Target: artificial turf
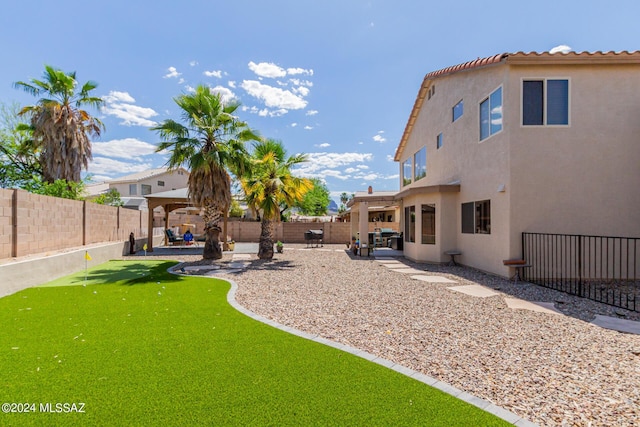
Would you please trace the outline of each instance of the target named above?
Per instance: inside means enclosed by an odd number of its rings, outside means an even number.
[[[83,272],[41,287],[31,288],[0,299],[0,402],[35,403],[36,413],[0,413],[0,425],[217,425],[250,425],[255,426],[310,425],[335,426],[414,425],[508,425],[505,421],[424,384],[366,360],[267,326],[236,311],[225,301],[230,285],[222,280],[199,277],[179,277],[166,272],[173,262],[112,261],[89,270],[85,283]],[[56,403],[84,403],[84,413],[63,413],[42,412],[41,404],[51,403],[51,412],[56,409]]]

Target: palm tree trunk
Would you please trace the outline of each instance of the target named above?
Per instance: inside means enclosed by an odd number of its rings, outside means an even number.
[[[274,230],[274,221],[266,219],[263,216],[261,224],[261,231],[258,256],[261,259],[272,259],[274,254],[274,250],[273,248],[274,244],[273,240]]]
[[[222,259],[222,251],[219,240],[221,229],[219,225],[222,215],[222,211],[218,205],[213,203],[205,207],[204,212],[204,221],[205,225],[204,229],[205,237],[205,243],[203,251],[203,259]]]

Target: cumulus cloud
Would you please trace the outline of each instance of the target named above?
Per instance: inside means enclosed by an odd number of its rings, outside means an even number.
[[[298,123],[294,122],[293,124],[292,122],[290,126],[293,127],[297,127],[298,125]]]
[[[313,116],[318,114],[318,111],[316,110],[310,110],[306,112],[305,115],[309,116]]]
[[[198,65],[198,62],[195,60],[192,61],[190,61],[189,64],[191,67],[197,66],[195,65]]]
[[[143,156],[154,154],[157,146],[134,138],[127,138],[101,142],[92,142],[92,151],[94,155],[127,159],[139,159]]]
[[[102,97],[106,104],[102,108],[103,113],[120,118],[122,121],[119,123],[128,126],[145,126],[149,127],[157,124],[149,118],[159,115],[153,109],[134,105],[135,99],[126,92],[111,91],[109,95]]]
[[[301,86],[312,87],[313,85],[313,83],[311,81],[307,80],[302,80],[294,78],[293,78],[289,80],[289,82],[296,86]]]
[[[311,126],[307,125],[303,127],[305,128],[303,129],[307,130],[311,130],[314,128]]]
[[[286,70],[288,75],[294,75],[301,74],[313,76],[313,71],[311,68],[310,70],[299,68],[289,68]]]
[[[236,82],[234,81],[229,81],[228,84],[228,86],[232,88],[236,88]]]
[[[323,148],[329,147],[332,144],[326,143],[322,143],[320,144],[313,145],[316,147]]]
[[[553,54],[556,53],[560,52],[561,53],[567,53],[572,51],[573,49],[570,47],[566,45],[558,45],[550,50],[549,53]]]
[[[257,64],[252,61],[248,64],[249,69],[259,76],[262,77],[272,78],[283,77],[287,74],[286,70],[272,63],[260,62],[262,63]]]
[[[204,71],[203,74],[208,77],[212,77],[221,78],[222,76],[222,71],[220,70],[213,70],[211,71]]]
[[[304,109],[308,102],[300,96],[289,91],[263,84],[261,82],[253,80],[244,80],[240,86],[250,95],[264,101],[265,105],[268,107],[291,110]]]
[[[90,174],[102,176],[105,175],[109,176],[123,174],[129,174],[144,171],[151,168],[152,166],[150,162],[140,163],[130,163],[103,157],[94,157],[93,161],[90,163],[89,170]]]
[[[212,93],[216,93],[220,94],[222,100],[225,104],[236,99],[237,99],[235,93],[228,88],[223,86],[218,86],[210,88],[210,92]]]
[[[298,94],[304,97],[308,95],[309,94],[309,90],[307,87],[301,86],[299,87],[293,88],[292,91],[293,93]]]
[[[175,67],[170,67],[167,69],[168,73],[167,74],[162,77],[164,78],[176,78],[182,74],[183,73],[179,73]]]
[[[386,138],[383,137],[384,131],[379,131],[377,134],[372,137],[373,140],[377,142],[382,143],[386,142]]]

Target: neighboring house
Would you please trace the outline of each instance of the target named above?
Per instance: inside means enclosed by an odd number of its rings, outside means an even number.
[[[156,168],[125,176],[106,182],[89,185],[86,188],[88,194],[87,199],[90,200],[112,189],[118,190],[125,207],[133,209],[146,209],[147,204],[144,196],[155,193],[169,191],[187,187],[189,173],[185,168],[180,168],[170,171],[166,168]]]
[[[633,52],[555,53],[526,53],[502,54],[465,63],[429,73],[424,78],[394,159],[400,163],[400,190],[395,197],[400,205],[405,257],[418,261],[445,262],[451,259],[444,252],[456,249],[462,253],[455,259],[466,265],[505,276],[514,272],[503,265],[503,260],[522,257],[522,232],[530,232],[640,237],[640,51]]]

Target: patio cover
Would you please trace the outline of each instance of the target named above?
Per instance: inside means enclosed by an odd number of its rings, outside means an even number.
[[[156,207],[162,206],[165,213],[165,229],[167,228],[168,222],[168,217],[170,212],[177,209],[195,206],[190,200],[188,196],[188,188],[183,188],[174,190],[150,194],[143,196],[147,199],[148,207],[148,236],[151,236],[148,240],[147,249],[148,252],[153,252],[153,212]]]

